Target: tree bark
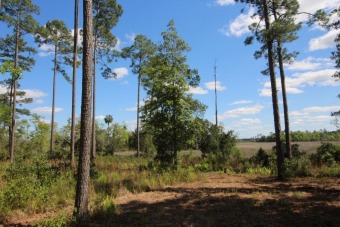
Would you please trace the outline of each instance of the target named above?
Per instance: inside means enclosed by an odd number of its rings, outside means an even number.
[[[286,143],[285,146],[286,150],[286,154],[288,158],[291,158],[291,144],[290,135],[289,116],[288,105],[286,89],[285,82],[285,76],[283,63],[282,48],[282,43],[279,41],[277,41],[277,46],[278,44],[277,50],[279,65],[281,83],[283,102],[284,114],[285,134],[285,139]],[[275,20],[278,20],[277,15],[275,7],[273,7],[273,12]]]
[[[92,40],[93,36],[92,27],[92,0],[83,0],[84,9],[83,13],[84,29],[83,58],[83,70],[82,93],[81,116],[81,126],[80,149],[78,169],[78,175],[76,191],[75,206],[75,215],[78,222],[83,223],[86,221],[88,214],[88,210],[90,171],[90,159],[91,137],[91,129],[92,85],[92,78],[93,74],[92,69],[92,59],[93,49]]]
[[[16,102],[17,82],[17,78],[14,78],[18,75],[13,75],[13,84],[12,107],[12,118],[9,142],[9,148],[10,162],[14,162],[14,154],[15,140],[15,136],[16,116]],[[14,64],[14,68],[20,67],[19,66],[19,45],[20,31],[20,27],[19,20],[20,16],[18,13],[17,18],[16,30],[15,41],[15,49]]]
[[[91,156],[91,160],[92,164],[95,164],[96,148],[96,63],[97,59],[96,58],[97,39],[96,36],[94,41],[93,56],[93,95],[93,99],[92,126],[92,143]]]
[[[75,119],[76,99],[76,78],[77,64],[78,44],[78,22],[79,0],[75,0],[74,19],[74,35],[73,64],[73,69],[72,90],[72,106],[71,127],[71,145],[70,149],[71,153],[70,156],[70,160],[72,168],[76,167],[75,166]]]
[[[271,86],[272,96],[272,100],[274,120],[275,134],[276,143],[277,163],[277,168],[278,174],[277,179],[279,180],[283,180],[284,178],[284,159],[281,144],[281,137],[280,135],[281,131],[279,111],[277,91],[275,72],[274,56],[273,45],[273,39],[269,37],[266,37],[266,41],[268,54],[268,60],[270,75]],[[268,9],[267,0],[262,0],[264,12],[264,16],[266,29],[268,31],[270,28],[270,24],[269,13]]]
[[[137,104],[137,157],[141,156],[140,155],[140,121],[139,117],[140,109],[140,90],[141,80],[141,76],[139,72],[138,79],[138,87]]]
[[[286,145],[285,143],[286,149],[286,154],[288,158],[291,158],[291,144],[290,135],[289,116],[288,105],[286,89],[285,82],[285,76],[283,63],[282,50],[281,42],[278,42],[278,52],[279,64],[280,72],[281,84],[283,100],[284,115],[285,131],[285,137]]]
[[[55,105],[56,87],[56,83],[57,65],[57,57],[58,45],[55,46],[54,64],[54,70],[53,83],[53,87],[52,104],[52,109],[51,126],[50,144],[50,154],[52,155],[54,151],[54,125],[55,109]]]

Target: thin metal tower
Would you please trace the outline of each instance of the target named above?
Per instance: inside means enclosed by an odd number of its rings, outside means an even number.
[[[217,72],[217,68],[216,64],[217,60],[215,58],[214,71],[215,87],[215,116],[216,122],[215,124],[217,128],[218,124],[218,116],[217,101],[217,75],[216,70]]]

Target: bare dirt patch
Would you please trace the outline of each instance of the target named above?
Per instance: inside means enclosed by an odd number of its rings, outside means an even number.
[[[118,197],[116,201],[120,206],[120,214],[113,218],[112,222],[104,224],[115,226],[337,226],[340,222],[340,179],[318,179],[310,178],[298,179],[285,182],[278,182],[272,177],[266,177],[246,175],[215,174],[206,175],[197,181],[190,183],[183,183],[168,187],[138,194],[130,194]]]
[[[93,217],[88,226],[339,226],[340,220],[340,179],[322,178],[307,178],[295,179],[283,182],[277,182],[274,177],[247,175],[232,175],[220,173],[209,173],[203,175],[200,179],[189,183],[180,183],[175,185],[136,194],[128,193],[120,193],[116,199],[120,207],[120,214],[111,216],[110,220],[99,220]],[[15,223],[30,224],[22,220]]]

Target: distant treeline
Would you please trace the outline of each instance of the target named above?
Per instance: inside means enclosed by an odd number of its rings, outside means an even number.
[[[291,132],[291,140],[292,142],[311,141],[340,141],[340,130],[334,131],[320,130],[318,131],[299,131]],[[273,133],[269,133],[271,134],[267,136],[260,134],[253,138],[251,138],[252,141],[261,142],[275,142],[275,134]],[[284,133],[283,136],[284,138]]]

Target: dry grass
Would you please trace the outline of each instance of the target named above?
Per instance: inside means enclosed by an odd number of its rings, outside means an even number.
[[[237,148],[238,147],[244,151],[245,157],[250,157],[256,154],[259,149],[261,148],[268,152],[272,150],[272,148],[276,145],[275,142],[240,142],[237,144]],[[300,151],[305,152],[309,154],[311,153],[315,153],[317,149],[321,144],[323,142],[316,141],[313,141],[309,142],[292,142],[292,144],[299,144],[300,146]],[[336,142],[332,142],[330,143],[340,144],[339,140]]]

